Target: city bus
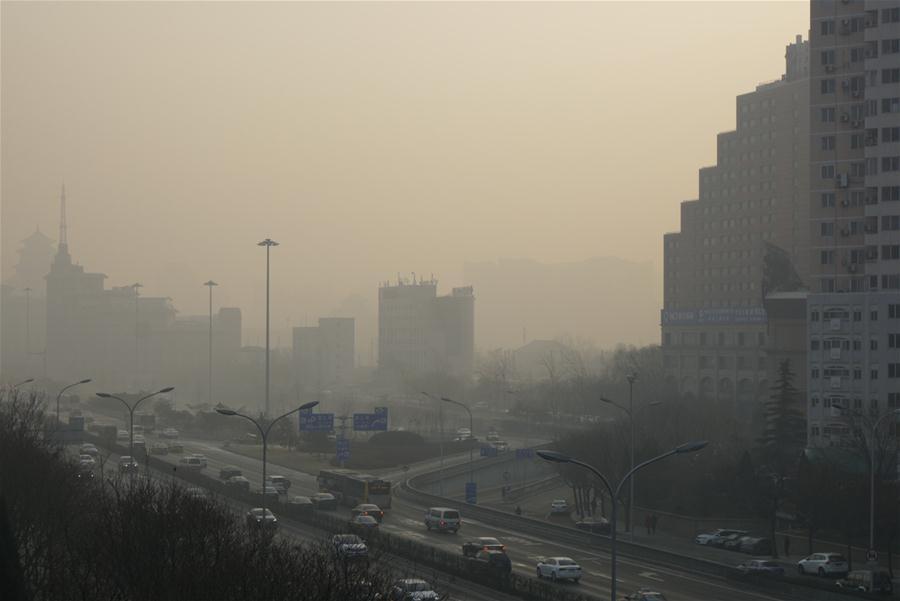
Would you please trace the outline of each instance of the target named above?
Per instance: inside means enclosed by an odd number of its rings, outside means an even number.
[[[391,507],[391,482],[366,474],[362,474],[346,469],[322,470],[317,479],[318,486],[321,491],[333,494],[340,503],[352,507],[362,503],[370,503],[378,505],[383,511]]]

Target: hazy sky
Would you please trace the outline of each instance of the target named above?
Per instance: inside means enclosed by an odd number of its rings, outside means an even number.
[[[91,270],[108,274],[107,286],[143,282],[145,295],[171,296],[182,314],[206,311],[206,279],[218,280],[217,303],[243,307],[247,343],[254,343],[263,326],[264,251],[255,244],[268,236],[282,243],[273,251],[272,322],[287,345],[286,328],[328,313],[354,291],[374,298],[377,283],[402,272],[435,273],[443,291],[461,283],[463,262],[523,256],[549,262],[610,255],[661,265],[661,234],[678,228],[678,202],[696,196],[698,167],[715,162],[715,133],[734,128],[734,97],[783,73],[785,45],[809,28],[807,2],[404,3],[2,3],[2,71],[2,267],[7,276],[21,239],[38,225],[56,239],[59,186],[65,180],[68,193],[69,244],[74,258]]]

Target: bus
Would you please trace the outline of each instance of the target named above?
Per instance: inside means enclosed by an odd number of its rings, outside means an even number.
[[[362,474],[346,469],[322,470],[317,479],[318,486],[321,491],[333,494],[340,503],[352,507],[362,503],[370,503],[378,505],[383,511],[391,507],[391,482],[366,474]]]

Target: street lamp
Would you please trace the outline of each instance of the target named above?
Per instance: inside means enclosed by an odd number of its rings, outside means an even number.
[[[469,431],[470,441],[469,463],[470,469],[469,478],[469,482],[474,483],[474,476],[473,441],[474,437],[473,422],[473,417],[470,408],[464,403],[445,397],[441,397],[442,401],[457,405],[465,409],[469,415],[470,425]]]
[[[130,286],[134,290],[135,308],[135,355],[134,353],[135,386],[137,387],[139,383],[139,289],[144,286],[140,283],[135,283]]]
[[[667,452],[643,462],[631,468],[617,485],[614,492],[606,477],[593,466],[580,460],[555,451],[543,450],[537,450],[538,456],[547,461],[558,463],[570,463],[587,469],[597,476],[603,483],[611,499],[611,526],[610,530],[611,548],[611,601],[617,601],[616,563],[617,539],[617,501],[623,485],[628,481],[634,473],[649,465],[673,455],[697,452],[707,446],[708,441],[698,441],[685,443]]]
[[[208,393],[209,403],[212,404],[213,393],[212,382],[212,370],[213,358],[212,354],[213,336],[213,323],[212,300],[212,295],[213,287],[219,285],[211,279],[202,285],[209,287],[209,333],[208,348],[209,352],[208,365]]]
[[[125,400],[117,396],[107,393],[99,392],[95,395],[101,398],[112,398],[122,402],[129,411],[130,429],[129,427],[130,439],[129,455],[134,462],[133,443],[133,417],[135,411],[142,401],[157,395],[167,393],[172,391],[175,387],[166,387],[143,397],[137,400],[133,405],[129,405]]]
[[[241,417],[253,423],[257,428],[260,433],[262,439],[263,449],[262,461],[263,465],[262,478],[262,501],[263,509],[266,509],[266,480],[267,458],[267,439],[273,425],[280,420],[294,413],[313,408],[319,404],[319,401],[311,401],[277,417],[269,423],[264,430],[258,421],[246,415],[242,414],[230,409],[220,407],[216,408],[216,412],[225,416],[236,416]]]
[[[631,392],[636,378],[634,374],[628,374],[629,386],[629,404],[628,408],[621,405],[610,399],[601,396],[599,401],[612,405],[627,414],[630,424],[630,468],[633,468],[635,464],[635,412],[633,409],[633,396]],[[626,530],[630,532],[632,543],[634,539],[634,478],[632,478],[629,487],[629,504],[628,519],[626,523]],[[654,401],[643,406],[639,409],[650,406],[656,406],[662,403],[659,401]]]
[[[900,413],[900,409],[895,409],[883,415],[876,420],[872,427],[872,435],[869,443],[870,449],[870,507],[869,540],[869,551],[873,552],[875,548],[874,541],[875,488],[875,452],[877,428],[883,420],[891,416],[895,416]]]
[[[271,247],[280,245],[276,242],[268,238],[258,243],[258,246],[262,246],[266,248],[266,332],[265,369],[266,373],[265,382],[265,415],[268,416],[269,412],[270,369],[270,251]]]
[[[440,471],[441,477],[439,481],[439,491],[441,496],[443,496],[444,459],[444,433],[443,410],[443,405],[439,403],[438,407],[439,411],[440,435],[439,434],[440,457]],[[437,401],[441,400],[422,390],[421,394],[430,399]]]
[[[64,387],[60,390],[57,396],[56,403],[56,422],[58,428],[60,421],[60,400],[63,393],[67,390],[78,385],[83,384],[89,383],[93,380],[87,378],[74,383]]]

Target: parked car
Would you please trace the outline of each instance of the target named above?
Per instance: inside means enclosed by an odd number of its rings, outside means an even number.
[[[420,579],[414,579],[410,578],[396,581],[390,592],[390,597],[392,601],[428,601],[432,600],[436,601],[441,598],[433,589],[433,588],[427,581]]]
[[[84,455],[84,454],[89,455],[95,458],[99,456],[99,451],[95,445],[90,443],[85,443],[80,446],[79,450],[79,454]]]
[[[278,521],[274,514],[267,508],[251,508],[246,514],[246,520],[248,528],[255,530],[274,530],[278,528]]]
[[[815,553],[800,560],[797,565],[800,574],[815,574],[821,577],[831,574],[847,574],[848,570],[848,563],[842,554],[834,553]]]
[[[490,575],[499,575],[504,576],[510,574],[512,570],[512,564],[510,559],[503,550],[493,549],[483,549],[478,551],[471,557],[469,557],[469,569],[473,572]]]
[[[175,439],[179,437],[179,433],[176,429],[171,427],[167,427],[160,433],[161,437],[169,439]]]
[[[378,521],[373,516],[367,515],[357,515],[357,516],[350,518],[348,525],[351,532],[360,533],[368,533],[377,530],[379,526]]]
[[[300,510],[301,513],[313,512],[316,509],[310,497],[297,495],[292,497],[288,500],[288,504]]]
[[[456,534],[461,527],[461,517],[458,511],[454,509],[443,507],[432,507],[427,510],[424,517],[424,522],[428,530],[448,531]]]
[[[161,442],[157,442],[152,445],[150,449],[150,454],[163,455],[167,455],[169,451],[169,448],[167,444]]]
[[[195,453],[188,456],[195,458],[199,461],[201,465],[201,469],[205,469],[208,465],[207,458],[202,454]]]
[[[463,555],[468,557],[475,556],[480,550],[494,550],[502,552],[505,552],[505,546],[497,538],[491,537],[478,537],[462,544],[462,551]]]
[[[231,478],[235,476],[242,476],[242,471],[238,468],[234,466],[225,466],[219,470],[219,478],[224,481],[226,481]]]
[[[893,590],[892,580],[888,571],[881,569],[876,570],[856,570],[848,573],[846,577],[837,581],[836,585],[840,588],[844,589],[869,593],[892,594]]]
[[[551,506],[550,511],[551,515],[569,514],[570,510],[566,499],[556,499],[551,502]]]
[[[570,579],[574,582],[578,582],[582,575],[582,569],[575,561],[567,557],[542,557],[537,560],[536,573],[538,578],[547,577],[555,581],[562,579]]]
[[[203,469],[203,464],[199,458],[192,456],[187,456],[179,459],[179,466],[183,468],[199,471]]]
[[[738,550],[741,552],[753,555],[768,555],[772,553],[772,545],[771,540],[767,538],[751,537],[743,537]]]
[[[748,535],[749,533],[743,530],[727,529],[717,529],[710,532],[698,534],[694,539],[695,544],[716,546],[721,540],[724,544],[724,539],[735,535],[738,537]]]
[[[384,512],[378,505],[372,504],[359,504],[351,510],[351,517],[355,517],[359,515],[368,515],[374,517],[379,523],[383,521],[384,516]]]
[[[233,476],[225,481],[225,486],[228,487],[242,490],[249,493],[250,487],[250,483],[248,479],[242,476]]]
[[[653,589],[643,587],[634,593],[625,596],[625,601],[667,601],[664,594]]]
[[[133,457],[129,456],[121,456],[119,460],[119,471],[123,473],[128,472],[137,472],[139,469],[139,464]]]
[[[587,519],[576,522],[575,527],[581,530],[587,531],[593,534],[607,535],[611,534],[611,530],[609,521],[601,517],[596,517],[592,519]]]
[[[337,556],[343,559],[347,559],[368,558],[368,549],[364,541],[357,534],[339,534],[332,537],[332,544]]]
[[[758,559],[750,559],[738,565],[737,569],[745,574],[781,577],[785,572],[783,566],[772,560]]]
[[[325,492],[320,492],[312,495],[310,498],[317,510],[336,510],[338,505],[337,499],[333,494]]]
[[[748,536],[739,536],[731,535],[733,536],[726,537],[720,545],[716,545],[726,550],[738,552],[741,548],[742,543],[746,539],[751,539],[754,537]]]

